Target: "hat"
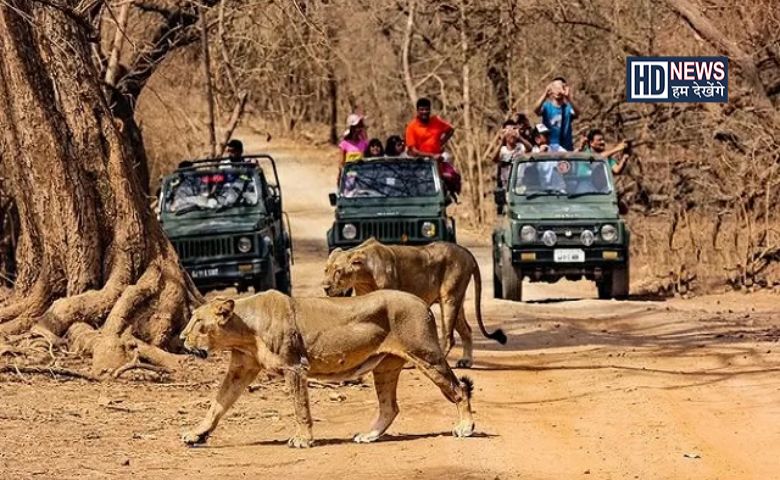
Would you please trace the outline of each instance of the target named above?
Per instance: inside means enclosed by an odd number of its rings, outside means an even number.
[[[350,114],[347,118],[347,128],[356,126],[363,121],[364,117],[361,115],[353,113],[354,114]]]
[[[347,129],[344,133],[344,137],[349,134],[351,128],[356,126],[364,120],[364,116],[354,113],[347,116]]]
[[[536,132],[539,134],[545,134],[549,133],[549,129],[542,123],[535,125]]]

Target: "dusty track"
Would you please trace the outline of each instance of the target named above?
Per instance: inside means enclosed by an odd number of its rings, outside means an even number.
[[[187,449],[178,442],[178,431],[199,421],[226,366],[226,357],[194,362],[171,383],[139,382],[100,384],[12,375],[0,375],[0,478],[238,478],[353,479],[378,478],[571,479],[764,479],[777,478],[780,465],[780,354],[777,297],[732,295],[663,302],[621,302],[593,300],[595,289],[585,282],[526,288],[533,303],[517,304],[485,298],[487,324],[505,328],[510,342],[503,347],[476,336],[476,368],[468,373],[476,380],[475,405],[478,436],[463,440],[450,437],[456,413],[434,386],[411,369],[402,374],[399,390],[400,414],[385,440],[373,445],[352,445],[350,435],[365,428],[373,415],[374,399],[371,388],[359,386],[312,390],[317,448],[303,452],[289,449],[283,444],[291,428],[291,409],[278,382],[265,385],[241,398],[205,448]],[[296,240],[295,295],[318,294],[325,254],[324,233],[332,217],[326,198],[335,174],[321,152],[275,147]],[[489,251],[482,231],[478,237],[464,233],[460,237],[482,261],[485,297],[490,293]]]

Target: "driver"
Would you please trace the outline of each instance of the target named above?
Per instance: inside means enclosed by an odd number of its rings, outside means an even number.
[[[536,191],[540,190],[541,186],[541,180],[538,169],[536,164],[531,164],[526,166],[524,170],[523,175],[521,182],[524,187],[524,192],[532,191]]]
[[[236,139],[231,139],[226,145],[226,151],[228,158],[221,163],[239,163],[244,161],[243,156],[243,144],[240,140]]]
[[[525,193],[537,191],[540,192],[548,190],[552,190],[564,193],[566,192],[566,185],[557,167],[557,162],[534,162],[529,164],[525,167],[521,181],[522,186],[524,187],[521,193]]]

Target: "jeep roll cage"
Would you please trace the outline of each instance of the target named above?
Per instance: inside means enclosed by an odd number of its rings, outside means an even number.
[[[206,170],[232,168],[239,167],[257,169],[259,170],[263,193],[266,186],[272,190],[273,195],[278,198],[278,207],[281,213],[283,209],[282,194],[276,164],[272,156],[265,154],[254,154],[252,155],[242,155],[243,162],[233,162],[231,157],[206,158],[204,159],[188,160],[192,165],[178,168],[172,173],[182,173]],[[261,164],[260,160],[263,160],[270,164],[273,175],[274,183],[269,183]],[[246,160],[259,160],[256,162]]]

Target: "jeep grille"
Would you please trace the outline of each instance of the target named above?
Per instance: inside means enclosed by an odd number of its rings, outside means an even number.
[[[409,221],[399,220],[380,220],[378,221],[360,221],[355,223],[358,228],[358,240],[363,241],[373,237],[381,241],[400,241],[402,236],[405,235],[411,239],[422,237],[419,231],[418,221],[414,220]],[[341,230],[342,224],[339,228],[339,236],[341,236]]]
[[[236,247],[236,241],[238,237],[230,236],[224,237],[175,240],[172,242],[181,260],[183,260],[200,257],[211,257],[233,255],[238,254]]]

